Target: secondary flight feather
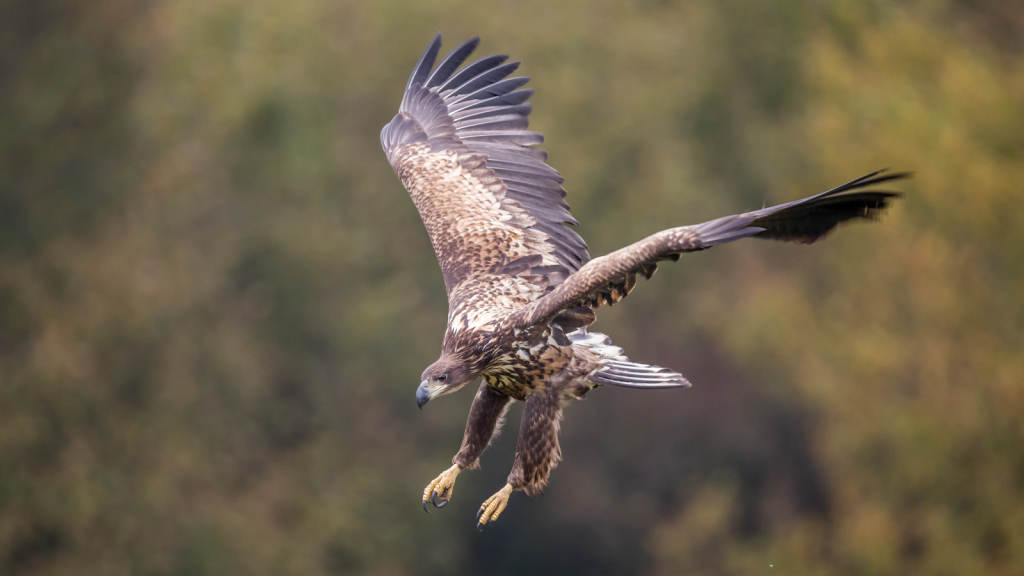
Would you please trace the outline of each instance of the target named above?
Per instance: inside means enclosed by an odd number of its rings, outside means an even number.
[[[544,141],[542,135],[527,129],[532,90],[523,88],[529,78],[511,77],[520,64],[503,55],[488,56],[462,66],[480,42],[474,37],[455,48],[435,66],[442,42],[439,34],[419,59],[407,83],[397,116],[381,130],[381,142],[391,165],[411,197],[423,221],[442,270],[449,301],[449,319],[440,358],[425,370],[416,393],[418,406],[483,377],[471,408],[462,445],[451,467],[426,486],[422,505],[445,506],[452,496],[456,478],[462,470],[476,467],[512,399],[525,402],[514,466],[505,486],[482,504],[478,512],[478,527],[497,520],[514,490],[538,494],[561,457],[557,432],[564,405],[603,384],[639,388],[689,387],[689,382],[673,370],[632,361],[607,336],[586,330],[596,320],[595,308],[620,301],[636,286],[637,275],[650,278],[662,260],[678,260],[682,254],[749,237],[804,243],[816,242],[843,221],[877,219],[898,193],[868,188],[906,176],[878,171],[808,198],[700,224],[664,230],[593,261],[575,227],[560,174],[546,164],[547,154],[534,146]]]

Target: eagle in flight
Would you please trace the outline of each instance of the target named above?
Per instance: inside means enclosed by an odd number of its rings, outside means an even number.
[[[602,257],[590,259],[585,242],[567,225],[579,225],[570,213],[561,175],[545,163],[541,134],[527,130],[532,90],[523,88],[529,78],[509,76],[520,66],[503,55],[483,57],[459,69],[480,41],[475,37],[461,44],[434,66],[442,42],[439,33],[418,61],[408,81],[398,114],[381,130],[381,142],[392,168],[407,190],[424,222],[442,271],[449,302],[448,322],[440,358],[425,370],[415,396],[418,405],[456,391],[482,377],[469,414],[462,444],[450,467],[426,486],[422,503],[442,507],[451,499],[458,473],[476,467],[512,400],[525,401],[514,464],[506,485],[479,507],[478,527],[497,520],[513,491],[539,494],[561,457],[558,435],[563,406],[602,384],[649,389],[691,386],[683,376],[669,369],[632,361],[604,335],[586,330],[596,319],[595,308],[620,301],[634,288],[638,275],[650,279],[660,261],[680,259],[680,255],[748,237],[812,243],[846,220],[876,219],[898,193],[865,189],[906,175],[876,172],[816,195],[777,206],[662,231]]]

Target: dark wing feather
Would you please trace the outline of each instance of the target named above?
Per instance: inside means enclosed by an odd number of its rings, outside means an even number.
[[[617,302],[633,289],[638,274],[650,278],[659,262],[666,259],[678,260],[681,253],[703,250],[712,246],[752,236],[777,240],[809,243],[821,238],[842,222],[857,219],[875,220],[899,193],[883,191],[848,192],[907,177],[904,173],[887,174],[879,171],[817,195],[792,202],[747,213],[725,217],[697,225],[665,230],[605,256],[592,260],[552,291],[515,312],[512,322],[515,327],[524,327],[546,322],[561,312],[580,306],[596,307]]]
[[[473,62],[458,72],[438,88],[439,92],[453,90],[464,85],[472,79],[480,74],[501,64],[508,59],[508,55],[492,55]]]
[[[442,61],[430,75],[428,79],[422,84],[428,88],[439,86],[448,80],[454,72],[476,48],[480,40],[479,36],[474,36],[456,48],[447,56]],[[440,47],[439,41],[437,46]]]
[[[432,70],[441,45],[438,35],[423,54],[410,77],[398,115],[381,131],[382,144],[394,169],[409,190],[426,225],[439,260],[450,296],[466,279],[483,272],[526,276],[534,268],[541,284],[550,290],[590,260],[584,241],[565,224],[577,225],[568,208],[560,174],[545,163],[546,151],[529,147],[543,142],[543,135],[527,130],[531,106],[526,102],[533,90],[523,89],[529,78],[508,78],[519,66],[519,62],[505,63],[507,56],[488,56],[458,69],[480,42],[475,37],[458,46]],[[462,171],[463,178],[453,178],[453,174]],[[515,267],[502,270],[515,261]]]
[[[529,78],[519,78],[505,79],[520,66],[520,62],[512,62],[497,66],[483,72],[472,78],[462,85],[454,88],[444,94],[446,102],[449,106],[457,104],[465,100],[477,100],[487,97],[501,95],[511,91],[527,83]],[[515,86],[510,88],[505,89],[506,86]]]
[[[408,96],[412,87],[416,84],[423,85],[426,81],[430,71],[434,64],[441,45],[441,34],[438,33],[425,52],[421,56],[407,82],[405,95]],[[403,107],[406,102],[403,101]]]
[[[528,116],[532,110],[531,104],[518,104],[520,105],[500,106],[494,106],[471,108],[451,113],[452,119],[458,121],[472,119],[479,119],[512,114],[522,116]]]
[[[460,103],[449,108],[450,113],[457,114],[466,110],[471,110],[483,107],[512,106],[521,104],[530,98],[533,94],[533,89],[522,89],[515,90],[506,94],[482,100],[474,100]],[[523,114],[528,115],[529,111]]]

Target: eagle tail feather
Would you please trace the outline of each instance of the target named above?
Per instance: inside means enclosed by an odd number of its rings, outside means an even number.
[[[596,384],[606,384],[616,386],[632,388],[653,389],[691,387],[691,383],[681,375],[669,369],[661,367],[632,362],[609,362],[604,368],[591,375],[590,381]]]
[[[606,335],[599,333],[588,333],[584,327],[567,336],[575,344],[585,346],[600,356],[603,361],[603,367],[590,375],[588,379],[593,383],[632,388],[653,389],[689,387],[692,385],[683,376],[669,369],[630,361],[624,354],[622,349],[614,345]]]

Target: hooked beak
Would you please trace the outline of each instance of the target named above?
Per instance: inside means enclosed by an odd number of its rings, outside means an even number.
[[[421,409],[424,404],[425,404],[431,399],[432,395],[431,391],[429,390],[427,381],[423,381],[417,389],[416,396],[417,406]]]

